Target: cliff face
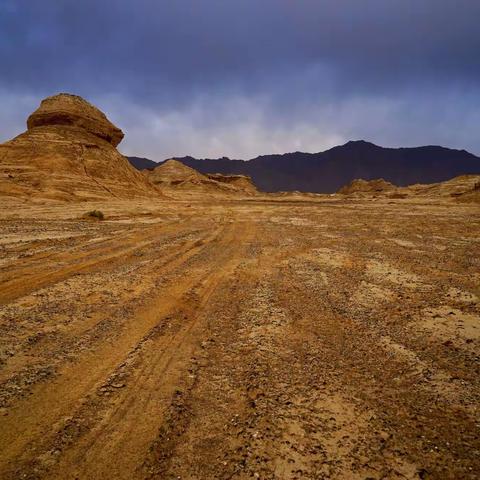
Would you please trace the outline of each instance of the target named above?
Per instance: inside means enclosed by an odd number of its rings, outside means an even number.
[[[150,183],[147,178],[130,165],[127,159],[119,153],[116,147],[123,137],[123,132],[109,121],[101,111],[80,97],[68,94],[60,94],[43,100],[39,108],[27,120],[27,131],[0,146],[0,194],[11,195],[36,196],[62,200],[91,199],[109,197],[129,198],[139,196],[156,196],[161,195],[160,191]]]

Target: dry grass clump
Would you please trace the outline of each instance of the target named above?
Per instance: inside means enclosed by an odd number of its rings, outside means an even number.
[[[84,217],[94,219],[100,220],[104,220],[105,217],[103,212],[99,210],[94,210],[87,212],[84,216]]]

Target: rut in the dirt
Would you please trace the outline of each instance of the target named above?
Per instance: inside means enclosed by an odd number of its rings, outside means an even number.
[[[25,241],[6,243],[0,264],[1,334],[0,367],[0,478],[228,479],[233,478],[298,479],[474,479],[480,469],[478,335],[478,272],[480,217],[469,207],[403,206],[399,204],[356,204],[233,203],[163,206],[159,215],[141,222],[122,221],[90,225],[71,220],[7,221],[6,226],[17,236],[24,232]],[[43,231],[55,232],[43,239]]]

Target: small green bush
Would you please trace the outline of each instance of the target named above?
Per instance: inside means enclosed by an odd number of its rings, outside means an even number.
[[[93,210],[88,212],[87,212],[86,216],[88,217],[95,218],[99,220],[104,220],[105,217],[104,216],[103,212],[99,210]]]

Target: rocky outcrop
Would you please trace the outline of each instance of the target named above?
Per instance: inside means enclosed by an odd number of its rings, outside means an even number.
[[[246,194],[254,194],[258,193],[258,190],[250,177],[245,175],[234,175],[212,174],[206,174],[207,177],[218,182],[225,183],[233,186],[237,189],[244,192]]]
[[[422,197],[439,198],[439,197],[456,199],[463,202],[480,202],[480,175],[462,175],[444,182],[429,184],[418,184],[402,188],[402,191],[408,192],[409,195]]]
[[[66,126],[77,127],[90,133],[106,141],[115,147],[120,143],[124,136],[123,131],[109,121],[103,112],[79,96],[63,93],[46,98],[42,101],[39,108],[28,117],[27,126],[29,130],[36,127],[49,126]]]
[[[191,186],[200,185],[204,183],[208,183],[208,179],[194,169],[187,166],[176,160],[171,159],[166,161],[157,167],[150,171],[146,170],[144,172],[148,177],[152,183],[166,187],[178,186],[182,185],[187,186]]]
[[[7,195],[51,198],[61,200],[72,200],[93,199],[109,197],[128,198],[140,196],[156,197],[161,195],[160,191],[143,175],[130,165],[126,157],[122,156],[115,147],[123,137],[123,132],[109,121],[101,111],[80,97],[66,94],[60,94],[43,100],[39,108],[29,117],[27,124],[28,130],[12,140],[0,145],[0,195]]]
[[[170,195],[177,196],[208,196],[251,195],[258,192],[249,178],[242,175],[204,175],[192,168],[185,165],[179,161],[171,159],[164,162],[152,170],[143,170],[144,175],[154,184],[159,186]]]
[[[392,183],[388,182],[383,179],[366,180],[360,179],[355,179],[347,185],[339,189],[337,193],[342,194],[348,195],[355,194],[366,194],[385,193],[394,191],[397,188]]]
[[[408,198],[413,199],[421,197],[426,200],[438,201],[439,200],[455,200],[463,202],[471,202],[480,203],[480,175],[462,175],[443,182],[428,184],[418,184],[402,187],[397,187],[390,183],[382,179],[368,181],[359,179],[352,182],[339,190],[338,194],[360,197],[373,198],[375,197],[397,199],[403,199]]]

